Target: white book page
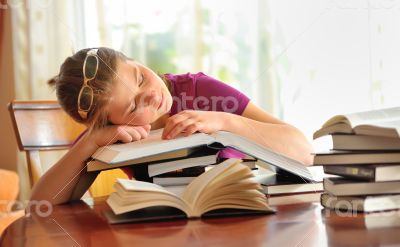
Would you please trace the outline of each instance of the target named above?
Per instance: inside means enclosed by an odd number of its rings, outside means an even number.
[[[400,126],[400,119],[396,119],[396,120],[385,121],[379,122],[374,123],[372,126],[375,126],[385,128],[399,128]],[[366,124],[366,126],[369,126],[369,124]]]
[[[309,180],[314,180],[311,174],[304,164],[298,161],[276,152],[269,149],[243,137],[232,133],[223,131],[219,131],[215,139],[225,146],[231,147],[240,151],[274,166],[281,168],[292,173]]]
[[[169,140],[165,140],[161,138],[163,129],[159,129],[150,132],[150,134],[147,138],[129,143],[118,144],[114,144],[99,148],[92,156],[94,158],[101,161],[111,164],[122,162],[149,156],[152,155],[188,148],[195,147],[208,144],[213,142],[213,137],[209,135],[202,133],[197,133],[187,137],[181,136]],[[112,160],[108,160],[106,153],[110,151],[114,153]]]
[[[149,192],[158,192],[170,194],[171,193],[161,186],[152,183],[134,180],[124,179],[117,179],[117,181],[126,191]]]
[[[395,108],[390,108],[375,110],[356,113],[353,113],[344,115],[348,120],[353,128],[358,125],[366,124],[370,124],[373,125],[377,123],[391,122],[392,121],[396,120],[400,120],[400,107],[393,107]]]
[[[231,158],[219,164],[212,169],[204,173],[192,181],[186,188],[182,196],[184,200],[192,205],[196,205],[196,203],[197,199],[204,189],[212,180],[235,164],[239,162],[240,162],[240,160]]]

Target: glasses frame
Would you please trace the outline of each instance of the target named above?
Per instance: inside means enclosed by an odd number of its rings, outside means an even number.
[[[98,50],[99,49],[92,49],[87,52],[83,65],[83,75],[84,79],[83,84],[79,92],[77,102],[78,113],[81,117],[83,119],[87,119],[87,115],[91,108],[93,104],[94,96],[94,91],[93,89],[88,83],[96,77],[99,65],[99,58],[97,54]],[[86,72],[85,73],[88,60],[89,57],[94,57],[96,62],[95,69],[95,70],[92,77],[87,77]],[[86,88],[89,89],[90,95],[90,103],[86,110],[81,107],[81,100],[83,93]]]

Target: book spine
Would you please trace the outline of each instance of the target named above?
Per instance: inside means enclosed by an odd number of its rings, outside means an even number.
[[[328,174],[338,175],[340,176],[353,178],[357,178],[365,180],[374,181],[375,179],[375,170],[374,168],[362,167],[356,167],[336,166],[324,166],[324,172]]]

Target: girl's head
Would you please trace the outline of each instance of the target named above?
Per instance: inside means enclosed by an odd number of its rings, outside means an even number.
[[[115,124],[143,125],[152,123],[169,111],[172,105],[172,98],[167,86],[168,82],[160,77],[151,70],[145,66],[128,58],[122,53],[109,48],[102,47],[95,49],[84,49],[67,58],[61,66],[59,74],[48,82],[50,85],[55,86],[57,97],[60,104],[67,113],[75,120],[93,128],[103,127],[109,123]],[[86,78],[84,75],[84,68],[86,68]],[[88,82],[84,85],[84,81]]]

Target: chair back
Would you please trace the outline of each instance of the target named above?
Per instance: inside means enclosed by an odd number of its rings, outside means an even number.
[[[40,101],[34,100],[30,101],[12,101],[9,105],[9,110],[13,124],[14,129],[20,151],[26,151],[27,164],[31,188],[35,183],[46,171],[46,166],[41,161],[40,156],[40,152],[44,151],[63,150],[69,149],[76,138],[86,129],[85,125],[76,122],[66,114],[57,101]],[[113,170],[102,171],[97,177],[89,189],[91,197],[99,197],[108,195],[114,191],[113,186],[117,178],[127,178],[127,176],[121,169],[111,169]]]
[[[12,101],[8,107],[13,124],[13,126],[20,151],[26,151],[29,176],[31,187],[45,171],[40,161],[39,151],[68,149],[76,138],[85,130],[85,126],[76,122],[66,114],[57,101],[41,101],[34,100],[30,101]]]

